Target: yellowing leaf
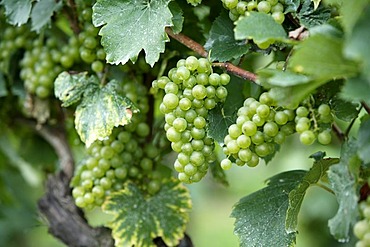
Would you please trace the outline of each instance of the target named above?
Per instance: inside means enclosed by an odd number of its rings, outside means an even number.
[[[161,190],[156,194],[152,196],[145,195],[137,186],[132,183],[126,184],[125,189],[119,192],[113,193],[109,199],[103,205],[103,212],[114,215],[114,220],[107,225],[112,229],[113,238],[115,239],[115,246],[127,246],[154,247],[153,239],[160,236],[166,244],[174,247],[183,236],[189,217],[188,213],[191,208],[191,204],[189,192],[183,185],[176,181],[171,180],[163,184]]]

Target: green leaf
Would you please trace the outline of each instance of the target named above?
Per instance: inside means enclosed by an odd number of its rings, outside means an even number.
[[[125,189],[117,193],[113,193],[103,205],[104,212],[115,216],[114,220],[107,225],[112,229],[112,233],[116,246],[138,246],[142,247],[157,246],[151,241],[157,237],[161,237],[168,246],[175,246],[182,237],[189,217],[189,212],[191,208],[191,204],[189,192],[184,186],[177,182],[171,180],[163,184],[161,189],[157,194],[150,196],[144,195],[140,189],[132,183],[126,184]]]
[[[286,33],[283,27],[279,24],[269,15],[264,13],[256,12],[246,12],[247,14],[236,22],[235,33],[235,40],[252,39],[256,43],[261,43],[268,42],[272,43],[276,41],[288,42],[288,38]]]
[[[358,155],[364,163],[370,163],[370,151],[369,153],[370,147],[370,119],[365,119],[367,120],[362,121],[359,129],[358,136],[358,149],[357,151]]]
[[[278,105],[285,107],[289,109],[294,109],[298,106],[300,102],[306,98],[309,95],[317,88],[326,83],[326,81],[320,80],[315,80],[305,84],[297,85],[289,87],[278,87],[278,86],[271,88],[270,93],[271,97],[278,103]]]
[[[350,1],[342,0],[341,3],[341,7],[340,9],[342,17],[341,16],[341,21],[347,33],[351,33],[353,27],[360,17],[362,15],[363,15],[364,11],[369,4],[369,0],[362,0]]]
[[[8,22],[13,25],[17,25],[19,26],[23,24],[27,23],[28,20],[30,15],[32,4],[32,0],[2,0],[1,3],[5,8],[5,13],[8,18]]]
[[[268,186],[241,199],[234,207],[231,216],[236,219],[234,233],[240,238],[240,247],[269,246],[291,246],[294,244],[296,237],[296,233],[287,233],[285,229],[285,224],[286,214],[289,203],[288,193],[297,186],[306,173],[306,171],[298,170],[290,171],[279,174],[269,179]]]
[[[357,105],[345,100],[338,97],[335,97],[331,99],[330,104],[332,112],[338,119],[349,122],[353,120],[358,114]]]
[[[324,80],[328,81],[332,79],[345,78],[356,75],[359,67],[358,64],[345,58],[342,53],[343,47],[343,41],[342,39],[324,34],[317,34],[312,36],[311,36],[299,45],[291,57],[289,66],[294,71],[308,75],[318,80]]]
[[[285,0],[284,7],[284,13],[292,13],[297,12],[298,9],[301,3],[301,0]]]
[[[300,24],[306,27],[310,28],[323,24],[327,22],[331,16],[331,9],[323,5],[318,6],[318,8],[315,7],[315,3],[313,4],[312,5],[312,0],[304,0],[302,4],[299,9],[299,11],[297,14]]]
[[[298,218],[299,211],[305,195],[307,190],[310,186],[318,183],[322,177],[326,176],[326,173],[330,166],[339,162],[339,159],[333,158],[326,159],[322,159],[314,162],[312,167],[305,175],[295,189],[292,190],[289,194],[289,206],[287,210],[285,226],[288,233],[297,232]]]
[[[113,80],[103,87],[89,92],[88,94],[85,93],[81,103],[77,106],[75,114],[75,127],[82,141],[86,143],[86,146],[90,146],[95,140],[105,140],[112,132],[112,128],[125,125],[130,122],[133,113],[139,112],[138,110],[129,99],[118,94],[116,88],[118,86],[116,81]]]
[[[210,111],[208,115],[208,125],[207,134],[215,140],[222,145],[224,138],[228,132],[228,127],[235,122],[237,115],[237,110],[242,106],[244,99],[243,92],[243,88],[246,81],[234,76],[231,76],[231,81],[226,87],[228,91],[228,97],[223,105],[218,104],[215,108]]]
[[[54,83],[54,90],[55,96],[63,102],[62,106],[67,107],[71,105],[80,101],[84,93],[91,90],[96,90],[99,86],[99,82],[96,76],[91,76],[89,78],[87,72],[80,73],[76,74],[70,74],[67,72],[63,72],[59,74]]]
[[[273,69],[268,68],[260,70],[257,72],[258,76],[258,81],[265,87],[272,87],[274,86],[287,87],[296,85],[309,83],[312,79],[307,76],[302,74],[295,73],[291,71],[284,71]]]
[[[182,31],[183,25],[184,20],[183,13],[182,9],[180,7],[177,2],[172,1],[169,3],[169,7],[173,16],[172,20],[173,24],[173,25],[172,29],[175,34],[179,33]]]
[[[359,101],[357,102],[363,101],[369,104],[370,104],[370,94],[367,92],[370,92],[370,81],[363,75],[359,75],[359,76],[348,79],[342,89],[340,96],[349,101]]]
[[[221,167],[219,162],[213,162],[209,164],[211,174],[215,181],[222,184],[222,185],[227,186],[229,185],[229,181],[228,183],[227,178],[225,172]]]
[[[328,175],[329,179],[336,196],[339,203],[339,208],[336,215],[331,219],[329,221],[329,226],[331,234],[339,241],[347,241],[349,237],[349,233],[358,215],[358,202],[357,187],[356,187],[358,176],[358,171],[361,163],[356,154],[357,152],[357,145],[355,141],[351,140],[343,144],[341,152],[341,158],[340,163],[329,168]]]
[[[244,40],[240,41],[235,40],[234,35],[233,28],[234,26],[228,15],[224,12],[214,21],[210,31],[209,37],[204,47],[210,52],[210,59],[213,61],[227,61],[238,58],[249,50],[249,48]]]
[[[107,61],[114,64],[125,63],[130,59],[135,61],[141,50],[144,50],[146,62],[152,66],[159,60],[159,54],[165,50],[165,42],[169,41],[165,31],[165,27],[173,26],[171,12],[168,6],[169,0],[158,0],[154,1],[144,0],[122,0],[118,1],[102,0],[98,0],[93,7],[93,24],[97,27],[102,26],[99,33],[102,37],[101,43],[104,47],[107,54]]]
[[[362,11],[362,15],[354,26],[351,35],[347,39],[345,50],[345,54],[349,57],[357,61],[362,65],[360,66],[362,73],[362,77],[365,79],[363,83],[367,83],[370,87],[370,49],[368,49],[368,42],[370,38],[369,21],[370,23],[370,4]],[[364,98],[369,100],[369,97]]]
[[[41,0],[37,1],[32,9],[31,15],[32,25],[32,31],[36,31],[39,32],[45,25],[49,24],[52,16],[54,12],[58,10],[62,6],[62,2],[60,0],[60,2],[53,0]]]

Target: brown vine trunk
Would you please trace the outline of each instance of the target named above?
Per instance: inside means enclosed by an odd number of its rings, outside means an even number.
[[[49,177],[46,186],[46,194],[40,199],[38,204],[40,212],[46,217],[49,223],[49,232],[68,246],[73,247],[114,247],[114,241],[112,238],[110,229],[103,227],[94,228],[90,226],[84,217],[82,211],[74,205],[74,201],[70,193],[69,180],[63,172],[60,172],[55,175]]]

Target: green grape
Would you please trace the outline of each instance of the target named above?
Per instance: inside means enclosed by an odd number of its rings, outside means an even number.
[[[255,153],[260,157],[264,157],[270,154],[270,148],[268,144],[267,143],[263,143],[259,145],[256,145],[255,148]]]
[[[169,109],[174,109],[178,106],[179,102],[179,98],[174,94],[172,93],[168,93],[170,94],[166,94],[163,99],[163,104]]]
[[[309,130],[307,130],[303,131],[300,135],[300,142],[305,145],[309,145],[313,144],[314,140],[315,142],[316,137],[313,131]]]
[[[262,104],[258,106],[256,110],[256,112],[258,115],[260,117],[264,119],[268,117],[270,113],[270,107],[268,105]]]
[[[331,135],[330,130],[325,130],[321,132],[320,132],[317,137],[319,143],[325,145],[330,144],[331,142]]]
[[[330,106],[326,104],[321,104],[318,108],[318,112],[321,116],[326,117],[324,116],[329,116],[331,112]]]
[[[273,122],[267,122],[263,127],[263,132],[269,136],[272,137],[276,136],[279,131],[279,128],[277,124]]]
[[[297,108],[296,111],[296,115],[299,117],[307,117],[309,113],[308,109],[306,107],[302,106],[301,106]]]
[[[225,170],[229,170],[231,168],[232,164],[232,162],[228,159],[223,159],[220,164],[221,168]]]
[[[238,2],[238,0],[222,0],[224,4],[227,9],[233,9],[237,6]]]
[[[272,16],[277,23],[282,24],[284,22],[285,18],[285,16],[283,12],[279,11],[275,12],[273,12],[271,16]]]
[[[256,134],[257,130],[257,125],[252,121],[249,120],[245,122],[242,126],[242,132],[247,136],[252,136]]]
[[[267,1],[260,1],[257,6],[257,8],[259,12],[268,13],[271,11],[271,4]]]
[[[235,124],[233,124],[229,126],[228,131],[228,132],[231,138],[232,137],[234,139],[238,138],[242,133],[242,130]]]

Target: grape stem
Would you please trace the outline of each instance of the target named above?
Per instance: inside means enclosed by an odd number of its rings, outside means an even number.
[[[313,184],[325,190],[334,195],[335,195],[335,192],[333,190],[326,186],[320,183],[315,183],[317,184]]]
[[[333,123],[332,125],[332,129],[341,143],[343,143],[345,140],[345,135],[340,128],[336,123]]]
[[[362,100],[361,104],[368,114],[370,114],[370,106],[368,105],[363,101]]]
[[[201,56],[204,57],[208,57],[208,53],[204,48],[204,47],[184,34],[179,33],[177,34],[174,33],[171,28],[167,27],[166,26],[165,32],[171,37],[197,53]],[[247,71],[237,66],[236,66],[229,62],[221,62],[217,63],[213,63],[213,66],[220,67],[225,69],[231,73],[232,73],[244,79],[246,79],[256,83],[257,75],[249,71]]]

